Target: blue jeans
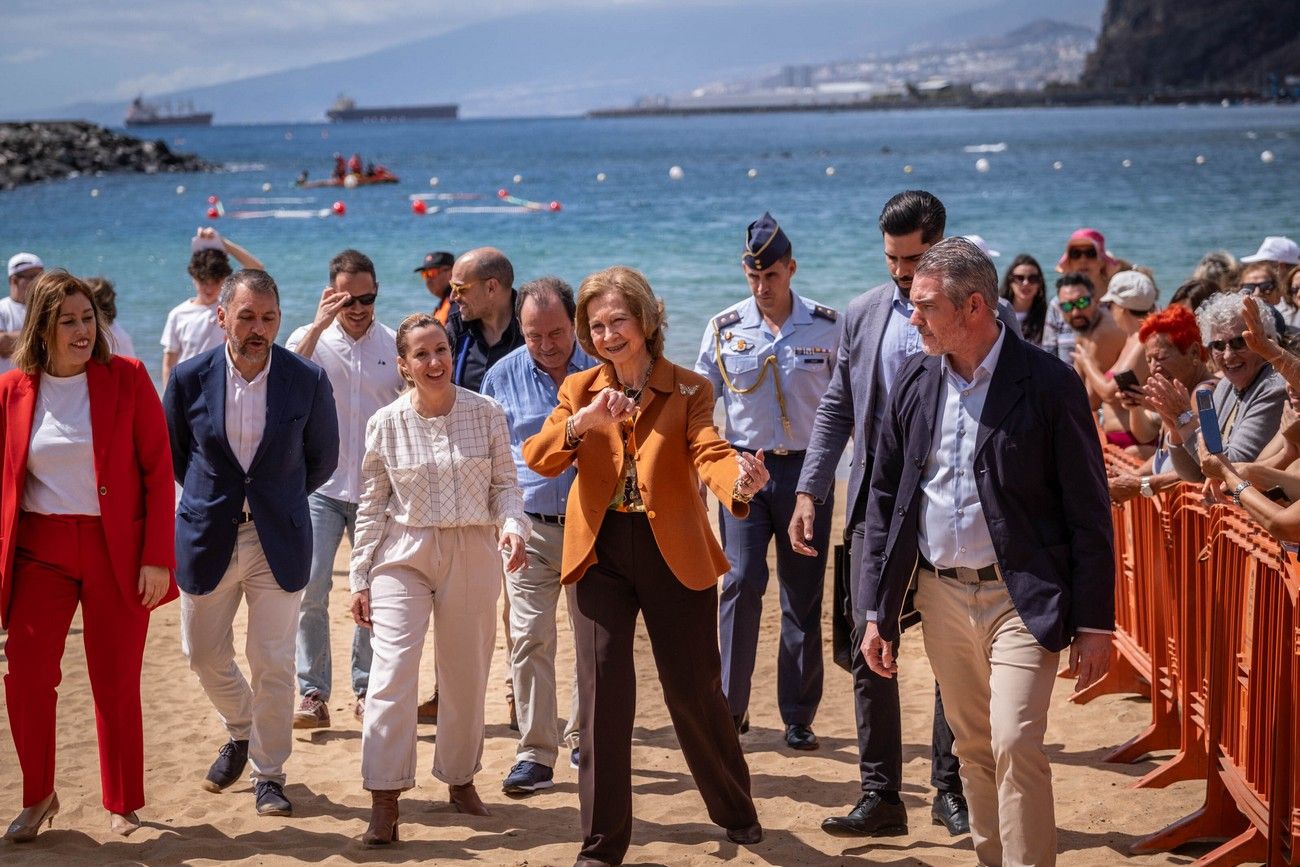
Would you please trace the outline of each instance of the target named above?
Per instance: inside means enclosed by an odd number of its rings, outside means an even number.
[[[331,694],[332,672],[328,604],[332,584],[334,560],[345,530],[351,543],[354,539],[357,505],[318,494],[313,494],[308,498],[313,537],[313,551],[310,578],[303,595],[298,623],[296,650],[297,679],[300,695],[317,692],[322,700],[328,702]],[[367,690],[372,656],[370,631],[354,625],[351,661],[352,690],[356,696],[364,696]]]

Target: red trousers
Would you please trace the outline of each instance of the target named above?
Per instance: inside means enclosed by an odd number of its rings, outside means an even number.
[[[88,671],[96,713],[103,805],[110,812],[127,813],[143,806],[143,740],[140,689],[142,659],[150,613],[135,599],[126,599],[112,573],[100,517],[41,515],[23,512],[19,520],[8,635],[5,650],[9,669],[4,679],[8,715],[22,773],[24,808],[42,800],[54,790],[57,688],[61,680],[61,659],[75,609],[81,604]]]

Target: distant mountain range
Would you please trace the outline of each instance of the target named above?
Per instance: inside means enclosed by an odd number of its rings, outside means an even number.
[[[641,94],[682,92],[704,81],[734,80],[768,74],[787,64],[824,63],[831,59],[895,52],[924,38],[930,44],[996,37],[1046,14],[1075,24],[1098,26],[1104,0],[957,0],[941,4],[899,4],[889,0],[814,0],[799,4],[782,3],[714,6],[705,3],[684,7],[612,6],[598,10],[557,9],[513,16],[343,60],[147,97],[190,100],[205,111],[213,111],[217,124],[324,120],[325,109],[344,91],[361,106],[450,102],[460,103],[462,117],[576,115],[596,106],[627,104]],[[125,102],[52,106],[41,116],[82,118],[113,125],[120,125],[126,106]]]

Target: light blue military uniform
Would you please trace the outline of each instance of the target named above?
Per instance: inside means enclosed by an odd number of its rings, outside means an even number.
[[[812,545],[819,553],[815,558],[796,554],[789,545],[788,530],[796,499],[796,489],[818,404],[829,384],[839,348],[841,325],[836,311],[793,293],[792,311],[777,335],[766,325],[752,295],[715,316],[705,329],[695,370],[709,379],[726,410],[726,438],[739,449],[763,450],[771,479],[750,504],[750,516],[742,521],[720,508],[721,537],[731,567],[722,584],[719,627],[723,672],[723,689],[738,726],[746,719],[764,594],[768,581],[767,552],[772,539],[776,540],[782,614],[778,670],[778,703],[785,726],[812,724],[822,693],[821,605],[833,504],[817,508]]]

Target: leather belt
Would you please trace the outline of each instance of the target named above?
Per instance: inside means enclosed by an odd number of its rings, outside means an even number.
[[[977,569],[966,567],[937,568],[923,556],[918,555],[918,566],[939,576],[963,583],[972,585],[985,582],[1001,581],[1001,573],[997,564],[991,564]]]
[[[564,527],[565,523],[565,515],[549,515],[530,512],[524,512],[531,519],[546,524]]]

